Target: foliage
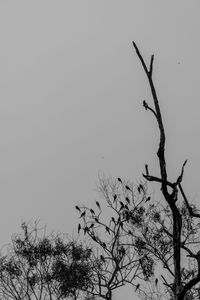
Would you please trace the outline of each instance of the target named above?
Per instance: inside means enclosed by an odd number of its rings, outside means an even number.
[[[187,159],[183,164],[179,175],[175,181],[168,179],[168,174],[167,165],[165,157],[165,148],[166,144],[165,129],[163,123],[158,99],[153,80],[153,71],[154,55],[151,56],[149,68],[146,64],[136,44],[133,42],[134,48],[143,68],[148,80],[153,100],[153,108],[144,100],[143,105],[145,109],[153,114],[157,122],[160,135],[157,154],[161,176],[157,177],[149,173],[148,165],[145,165],[145,172],[143,175],[146,180],[150,182],[155,182],[160,183],[162,195],[162,201],[152,204],[151,210],[145,216],[143,230],[143,247],[147,253],[151,253],[159,266],[160,278],[156,282],[156,287],[160,284],[165,290],[164,295],[167,295],[168,299],[180,300],[193,299],[200,299],[200,241],[199,222],[200,214],[196,207],[191,203],[185,194],[182,184],[185,166]],[[154,296],[145,292],[143,294],[145,299],[154,299]]]
[[[37,223],[33,227],[24,223],[22,225],[22,234],[17,234],[13,237],[12,242],[9,246],[6,255],[0,257],[0,290],[2,298],[23,299],[62,299],[68,297],[76,299],[80,292],[90,280],[91,273],[90,262],[91,249],[85,248],[74,241],[65,240],[65,237],[60,235],[45,235],[45,230],[39,229]]]
[[[96,263],[96,267],[93,268],[93,281],[88,290],[91,295],[95,296],[99,296],[106,299],[111,299],[114,290],[128,283],[139,289],[137,280],[143,279],[148,280],[154,275],[154,262],[150,255],[143,248],[144,241],[141,235],[146,211],[149,205],[150,197],[147,193],[147,188],[145,182],[135,185],[122,180],[121,178],[113,179],[101,177],[99,180],[98,189],[102,198],[95,203],[96,207],[95,209],[85,206],[75,206],[80,216],[81,224],[78,225],[78,232],[83,234],[85,239],[87,238],[93,247],[93,259]]]

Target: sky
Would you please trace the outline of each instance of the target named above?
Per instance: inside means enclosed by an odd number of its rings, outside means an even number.
[[[198,184],[200,143],[199,139],[200,79],[199,75],[200,63],[200,41],[199,36],[200,20],[199,16],[200,4],[199,0],[188,1],[184,0],[122,0],[92,0],[51,0],[19,1],[0,0],[0,197],[1,201],[0,220],[0,242],[2,246],[9,241],[12,234],[19,231],[21,221],[39,220],[51,230],[75,234],[77,229],[78,216],[74,208],[75,204],[91,205],[99,196],[96,189],[99,174],[129,179],[136,183],[140,181],[145,163],[149,163],[149,168],[154,175],[158,174],[158,166],[156,158],[158,131],[152,115],[143,109],[142,103],[144,99],[150,104],[152,100],[146,78],[132,46],[134,39],[148,63],[151,54],[155,54],[154,73],[154,80],[159,98],[167,135],[166,153],[170,178],[175,180],[179,174],[184,160],[188,159],[183,182],[186,193],[192,201],[198,201],[199,197]]]

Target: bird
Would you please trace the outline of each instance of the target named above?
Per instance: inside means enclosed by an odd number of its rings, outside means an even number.
[[[104,262],[105,262],[105,259],[103,255],[100,255],[100,259]]]
[[[115,225],[115,220],[113,216],[111,219]]]
[[[120,255],[124,256],[126,252],[124,247],[122,245],[121,248],[119,250]]]
[[[90,231],[89,230],[87,226],[84,228],[84,234],[85,236],[86,232]]]
[[[118,176],[117,180],[121,183],[122,183],[121,177],[120,179]]]
[[[143,101],[143,105],[146,110],[148,109],[148,105],[144,99]]]
[[[79,234],[81,229],[81,225],[79,223],[78,225],[78,234]]]
[[[146,174],[147,175],[149,175],[148,166],[149,165],[145,164]]]
[[[95,236],[91,236],[94,241],[97,242],[97,238]]]
[[[86,213],[86,211],[84,211],[80,216],[80,218],[84,217]]]
[[[141,190],[144,192],[144,188],[142,184],[139,185]]]
[[[120,209],[120,210],[124,208],[124,206],[123,202],[120,201],[121,208]]]
[[[98,217],[97,219],[96,217],[94,218],[95,222],[99,223]]]
[[[131,190],[127,184],[125,187],[127,190],[131,191]]]
[[[126,200],[129,205],[130,203],[130,201],[128,197],[126,197],[125,200]]]
[[[139,289],[140,285],[141,284],[137,284],[136,287],[135,291],[137,291]]]
[[[90,226],[90,230],[91,229],[94,227],[94,223],[93,222]]]
[[[113,198],[115,199],[113,201],[115,202],[117,198],[117,197],[116,193]]]
[[[80,212],[82,211],[80,209],[76,204],[75,208]]]
[[[149,201],[150,201],[151,197],[150,196],[148,197],[147,198],[146,200],[145,203]]]
[[[110,235],[110,230],[106,225],[106,230]]]
[[[158,282],[158,278],[156,278],[155,280],[155,284],[157,287]]]
[[[98,201],[96,201],[96,205],[97,205],[99,209],[101,209],[100,205]]]
[[[131,231],[129,229],[128,233],[129,235],[133,235]]]
[[[94,210],[92,209],[90,209],[91,214],[95,214]]]
[[[106,245],[104,241],[102,244],[103,248],[106,248]]]

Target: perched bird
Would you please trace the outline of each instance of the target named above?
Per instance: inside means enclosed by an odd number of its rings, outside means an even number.
[[[96,223],[97,222],[98,223],[99,222],[98,218],[95,217],[94,219]]]
[[[122,183],[121,177],[120,179],[118,176],[117,180],[121,183]]]
[[[128,197],[126,197],[125,200],[126,200],[129,205],[130,203],[130,201]]]
[[[100,255],[100,259],[104,262],[105,262],[105,259],[103,255]]]
[[[80,212],[82,211],[80,209],[77,205],[75,206],[76,210],[78,210]]]
[[[119,250],[120,255],[124,256],[126,252],[124,247],[122,246]]]
[[[144,192],[144,188],[142,184],[139,185],[141,190]]]
[[[141,284],[137,284],[136,287],[135,291],[137,291],[139,289],[140,285]]]
[[[94,210],[92,209],[90,209],[91,214],[95,214]]]
[[[86,213],[86,211],[84,211],[80,216],[80,218],[84,217]]]
[[[113,201],[115,202],[117,198],[117,197],[116,193],[113,198],[115,199]]]
[[[114,217],[112,217],[111,219],[115,225],[115,222],[116,224]]]
[[[144,99],[143,101],[143,105],[146,110],[148,109],[148,105]]]
[[[90,231],[89,230],[87,226],[84,228],[84,234],[85,236],[86,232]]]
[[[106,245],[104,241],[102,244],[103,248],[106,248]]]
[[[91,229],[94,227],[94,223],[93,222],[90,226],[90,230]]]
[[[123,202],[120,201],[120,203],[121,207],[119,211],[124,208],[124,206]]]
[[[81,229],[81,225],[79,223],[78,225],[78,234],[79,234]]]
[[[95,236],[91,236],[94,241],[97,242],[97,240]]]
[[[147,198],[146,200],[145,203],[149,201],[150,201],[151,197],[150,196],[148,197]]]
[[[99,209],[101,209],[100,205],[98,201],[96,201],[96,205],[97,205]]]
[[[155,280],[155,284],[157,287],[158,282],[158,278],[156,278]]]
[[[148,166],[149,165],[145,164],[146,175],[149,175]]]
[[[106,225],[106,230],[110,235],[110,230]]]
[[[125,188],[130,191],[132,190],[129,188],[130,187],[126,185]]]

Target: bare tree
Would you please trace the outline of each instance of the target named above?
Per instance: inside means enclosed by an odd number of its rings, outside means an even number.
[[[142,233],[143,249],[150,252],[160,266],[160,277],[156,283],[160,284],[164,287],[169,299],[179,300],[188,299],[200,299],[200,239],[199,222],[200,214],[196,207],[192,204],[186,195],[182,185],[184,170],[187,160],[182,164],[179,175],[176,180],[172,180],[168,179],[168,173],[165,155],[165,130],[163,122],[158,99],[153,79],[153,71],[154,55],[151,56],[149,67],[148,67],[135,42],[132,43],[148,80],[153,100],[153,106],[150,106],[144,99],[143,105],[146,110],[151,112],[156,119],[159,131],[159,144],[157,154],[159,164],[160,174],[159,178],[149,173],[148,165],[145,165],[145,172],[143,175],[146,180],[150,182],[155,182],[160,184],[164,201],[154,204],[146,217]]]
[[[147,193],[147,188],[145,182],[134,185],[119,178],[115,180],[111,179],[99,178],[99,192],[102,197],[101,201],[96,201],[95,205],[95,209],[85,206],[75,206],[80,216],[81,224],[78,225],[78,232],[83,234],[88,239],[91,246],[93,245],[93,263],[93,277],[92,281],[87,290],[93,296],[99,296],[105,299],[112,299],[113,291],[126,284],[131,284],[137,292],[140,288],[140,279],[148,280],[153,274],[154,268],[154,263],[151,257],[145,253],[141,253],[140,248],[140,243],[141,239],[139,235],[145,218],[145,208],[150,198]]]

